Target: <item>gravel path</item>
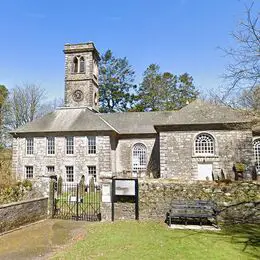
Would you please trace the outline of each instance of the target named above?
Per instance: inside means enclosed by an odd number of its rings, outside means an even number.
[[[57,220],[49,219],[22,228],[18,230],[0,236],[0,259],[2,260],[9,259],[7,260],[20,259],[31,259],[35,260],[44,259],[48,259],[57,251],[63,249],[73,243],[81,239],[85,236],[86,232],[86,228],[87,222],[63,220]]]

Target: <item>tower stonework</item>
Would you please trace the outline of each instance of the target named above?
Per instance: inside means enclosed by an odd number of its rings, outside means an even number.
[[[98,61],[100,60],[98,51],[96,49],[93,43],[89,42],[90,43],[70,44],[65,44],[64,50],[65,58],[65,106],[70,107],[81,107],[85,106],[90,107],[98,111],[98,100],[99,96],[98,89]]]

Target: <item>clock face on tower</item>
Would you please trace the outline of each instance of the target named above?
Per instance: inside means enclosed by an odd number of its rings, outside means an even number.
[[[83,100],[83,92],[80,90],[75,90],[73,93],[73,99],[75,102],[79,102]]]

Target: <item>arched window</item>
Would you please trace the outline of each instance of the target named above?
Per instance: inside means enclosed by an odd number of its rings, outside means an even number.
[[[78,57],[74,57],[73,62],[73,71],[74,73],[78,73]]]
[[[73,73],[83,73],[85,70],[85,62],[84,57],[80,56],[76,56],[75,58],[74,56],[73,63]]]
[[[195,154],[200,155],[214,155],[215,151],[215,147],[214,138],[210,135],[206,133],[202,133],[198,135],[197,136],[195,142]]]
[[[254,153],[255,163],[258,173],[260,170],[260,139],[258,139],[254,141]]]
[[[132,166],[133,172],[137,173],[138,171],[142,171],[146,170],[147,160],[147,150],[145,145],[141,143],[138,143],[133,146],[132,155]]]
[[[82,56],[80,59],[80,67],[79,72],[82,73],[85,71],[85,64],[84,59]]]

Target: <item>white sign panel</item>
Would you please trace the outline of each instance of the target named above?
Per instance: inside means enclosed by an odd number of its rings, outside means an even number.
[[[115,195],[129,195],[134,196],[135,194],[135,180],[115,180]]]
[[[70,198],[70,202],[76,202],[76,196],[71,196]],[[82,198],[78,198],[78,202],[81,203],[83,202],[83,199]]]
[[[111,187],[110,183],[105,183],[107,184],[103,184],[102,187],[102,202],[111,202]]]

